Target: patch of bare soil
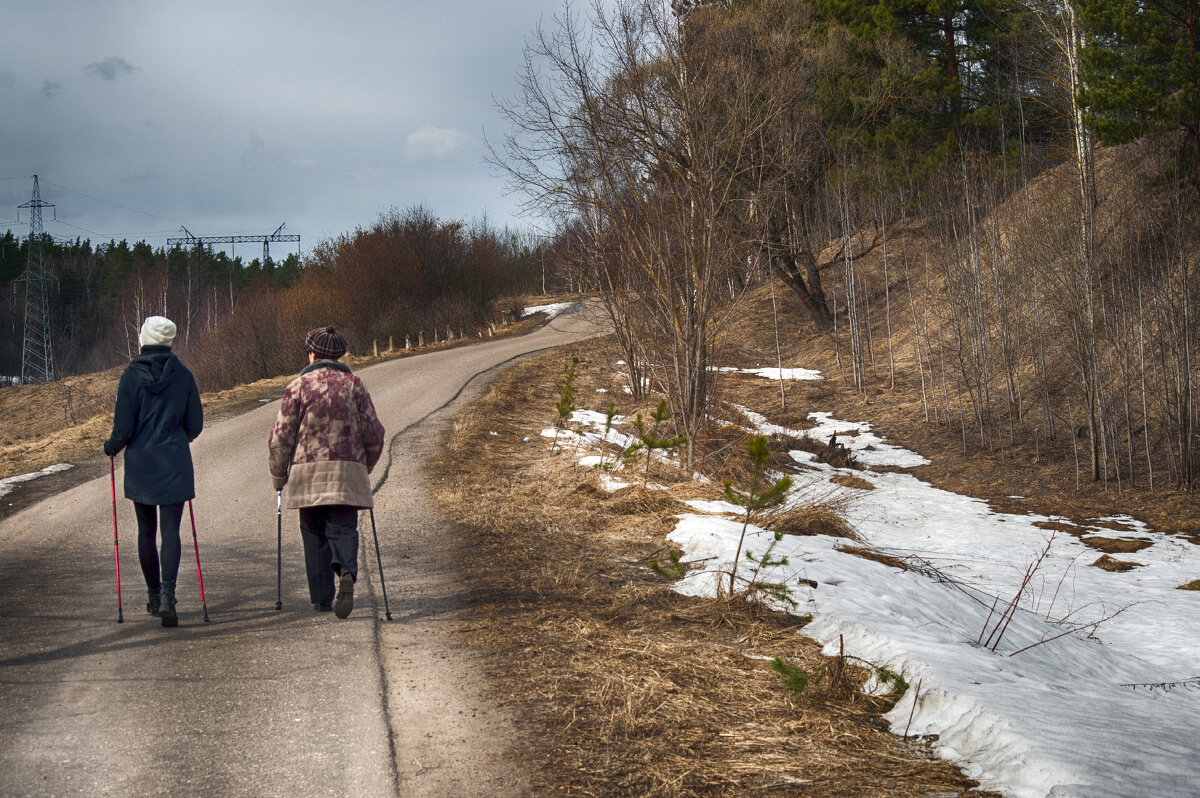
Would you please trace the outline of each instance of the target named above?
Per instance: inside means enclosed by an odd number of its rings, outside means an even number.
[[[881,717],[895,699],[865,696],[853,688],[866,674],[843,659],[822,657],[818,646],[798,633],[807,618],[764,610],[746,602],[704,601],[681,597],[648,565],[668,558],[671,548],[664,539],[681,507],[677,498],[719,498],[720,488],[683,480],[662,466],[651,477],[669,490],[631,488],[611,493],[599,487],[597,471],[574,466],[570,448],[555,455],[539,431],[554,425],[557,383],[572,355],[578,358],[578,405],[599,410],[621,392],[605,342],[591,342],[585,347],[543,355],[511,368],[455,420],[442,454],[432,466],[437,497],[467,543],[462,563],[479,617],[464,633],[465,643],[482,647],[493,659],[500,698],[515,711],[524,733],[512,755],[528,765],[535,793],[589,796],[792,795],[819,796],[884,796],[963,795],[975,785],[954,767],[933,757],[927,744],[888,733]],[[732,436],[709,447],[711,472],[737,468]],[[808,688],[794,694],[771,666],[776,658],[806,675]]]

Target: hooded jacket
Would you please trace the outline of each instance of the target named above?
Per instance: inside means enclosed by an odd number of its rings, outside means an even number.
[[[327,360],[318,360],[308,366],[286,388],[275,423],[269,437],[269,470],[278,488],[286,483],[288,506],[292,508],[338,505],[366,508],[373,507],[369,474],[381,457],[385,432],[365,386],[343,363]]]
[[[172,352],[168,346],[145,346],[124,371],[119,384],[112,433],[103,450],[111,457],[125,449],[124,493],[127,498],[142,504],[164,505],[181,503],[195,498],[194,473],[189,444],[202,432],[203,413],[198,389],[192,374]]]

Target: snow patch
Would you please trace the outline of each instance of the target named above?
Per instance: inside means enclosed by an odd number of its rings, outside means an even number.
[[[37,471],[0,479],[0,498],[12,492],[16,485],[36,479],[40,477],[68,470],[75,466],[70,463],[60,463],[51,465]]]

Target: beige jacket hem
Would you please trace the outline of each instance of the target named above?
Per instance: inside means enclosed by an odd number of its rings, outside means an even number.
[[[331,505],[346,505],[364,509],[374,507],[368,469],[364,464],[354,461],[318,461],[303,463],[293,463],[290,468],[286,490],[288,509],[295,509]]]

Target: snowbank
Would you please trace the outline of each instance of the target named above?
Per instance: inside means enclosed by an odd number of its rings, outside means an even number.
[[[888,716],[894,732],[911,734],[938,737],[933,747],[940,756],[957,762],[984,787],[1014,796],[1194,796],[1200,793],[1200,763],[1194,751],[1200,728],[1200,592],[1175,589],[1200,576],[1200,548],[1184,540],[1155,533],[1131,518],[1095,519],[1072,534],[1049,531],[1036,523],[1068,523],[1062,517],[993,513],[984,501],[943,491],[904,473],[849,472],[872,483],[874,490],[843,488],[828,481],[840,471],[798,452],[793,455],[809,467],[788,498],[795,503],[836,491],[848,495],[850,520],[869,546],[912,564],[906,571],[838,550],[846,542],[825,536],[785,538],[774,553],[788,556],[791,564],[767,576],[772,581],[789,580],[793,597],[814,620],[804,629],[834,655],[843,642],[846,653],[901,674],[911,687]],[[669,538],[684,549],[684,562],[704,562],[676,588],[689,595],[711,595],[716,586],[715,569],[728,571],[742,527],[738,521],[713,515],[682,515]],[[760,431],[827,439],[834,431],[863,464],[910,467],[929,461],[878,439],[867,425],[836,420],[827,413],[812,414],[819,426],[807,431],[783,430],[746,411]],[[1150,547],[1118,558],[1142,564],[1123,574],[1089,566],[1102,554],[1081,541],[1090,536],[1145,540]],[[1025,577],[1026,569],[1046,552],[1006,629],[998,621]],[[767,531],[751,526],[745,546],[758,556],[772,540]],[[817,591],[797,583],[798,576],[819,581]],[[728,508],[692,503],[707,512],[726,513]]]
[[[73,464],[67,463],[59,463],[44,468],[38,471],[17,475],[11,477],[0,479],[0,498],[11,492],[17,484],[26,482],[51,474],[67,470],[73,467]]]

